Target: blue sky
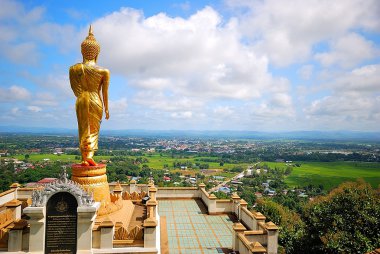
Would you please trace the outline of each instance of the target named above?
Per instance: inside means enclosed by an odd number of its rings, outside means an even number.
[[[297,0],[282,1],[268,0],[186,1],[110,1],[106,4],[99,1],[21,1],[2,0],[0,14],[0,125],[15,126],[76,128],[75,101],[68,79],[68,68],[81,60],[80,45],[87,33],[89,24],[93,25],[95,36],[101,46],[98,64],[109,69],[111,73],[110,96],[110,119],[102,122],[102,129],[203,130],[244,130],[267,131],[318,130],[339,130],[380,131],[380,10],[380,2],[376,0],[307,1]]]

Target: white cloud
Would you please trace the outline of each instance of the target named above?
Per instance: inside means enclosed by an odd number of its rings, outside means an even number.
[[[33,95],[34,100],[32,102],[33,105],[46,106],[55,106],[59,105],[60,101],[56,96],[49,92],[38,92],[34,97]]]
[[[32,106],[27,106],[27,109],[30,111],[35,113],[43,111],[42,110],[42,108],[37,106],[31,105]]]
[[[12,44],[4,43],[0,44],[0,55],[2,55],[14,63],[21,64],[21,65],[28,64],[36,64],[38,61],[40,57],[39,53],[36,50],[36,44],[32,42],[23,42],[19,43],[16,43]]]
[[[14,115],[18,115],[18,114],[20,111],[21,110],[17,107],[13,107],[11,110],[11,114]]]
[[[171,117],[177,119],[187,119],[192,118],[193,114],[191,111],[186,111],[184,112],[175,112],[171,113]]]
[[[355,128],[365,130],[378,129],[378,124],[380,121],[379,107],[380,109],[380,78],[379,65],[367,65],[342,74],[332,80],[323,87],[332,90],[330,94],[321,98],[313,100],[304,110],[307,119],[315,124],[320,126],[324,124],[326,128],[344,128],[351,129]]]
[[[21,101],[30,99],[31,95],[29,91],[26,88],[14,85],[9,88],[4,88],[0,87],[0,102],[6,102]]]
[[[199,100],[191,99],[187,97],[179,97],[171,95],[166,95],[163,93],[158,93],[151,91],[144,91],[137,94],[134,99],[134,103],[141,105],[146,106],[152,109],[160,111],[169,111],[167,112],[181,110],[186,111],[195,109],[199,109],[204,106],[203,102]]]
[[[190,10],[191,6],[190,2],[188,1],[180,3],[175,3],[173,6],[183,10],[186,11]]]
[[[26,9],[23,4],[15,1],[5,0],[1,2],[0,20],[2,21],[0,25],[0,56],[10,60],[14,63],[23,65],[28,64],[37,64],[43,54],[41,48],[47,45],[57,46],[62,52],[66,52],[78,45],[79,41],[75,28],[71,25],[61,25],[57,23],[45,22],[44,17],[46,11],[44,7],[38,6],[31,9]]]
[[[352,71],[345,73],[335,79],[331,82],[326,85],[326,88],[334,89],[335,94],[348,93],[357,93],[368,96],[372,97],[371,94],[380,93],[380,64],[373,65],[369,65],[354,69]]]
[[[127,99],[126,98],[122,98],[118,100],[109,100],[109,108],[110,114],[116,114],[125,113],[128,107]]]
[[[0,20],[1,20],[12,17],[15,13],[19,13],[23,9],[22,5],[14,1],[7,0],[3,0],[1,4],[2,6],[2,8],[0,10]]]
[[[42,77],[36,77],[29,74],[28,73],[25,77],[35,83],[44,90],[47,90],[49,94],[50,92],[49,98],[53,93],[59,95],[59,100],[67,99],[70,98],[74,98],[74,95],[71,89],[68,74],[48,74]]]
[[[254,43],[254,48],[268,56],[274,64],[281,66],[286,66],[295,62],[302,62],[308,59],[312,54],[312,47],[323,41],[341,37],[341,36],[354,29],[359,29],[380,32],[380,19],[377,17],[380,12],[380,2],[376,0],[363,1],[357,0],[336,1],[332,2],[328,0],[317,0],[305,1],[301,0],[279,1],[272,0],[262,1],[240,1],[230,0],[226,3],[231,7],[238,11],[242,10],[240,17],[241,26],[242,33],[249,37]]]
[[[271,100],[270,99],[270,104],[275,107],[284,108],[291,107],[292,105],[292,101],[291,97],[287,94],[281,93],[276,93],[278,94],[273,94]]]
[[[213,111],[216,116],[219,117],[224,118],[222,117],[231,116],[234,112],[234,111],[231,107],[227,106],[220,106],[216,107]]]
[[[367,40],[362,36],[358,34],[354,33],[349,33],[349,34],[342,36],[331,42],[330,51],[323,53],[316,53],[315,58],[321,62],[324,66],[328,66],[336,64],[346,68],[352,67],[360,63],[365,60],[371,59],[379,55],[380,51],[376,49],[373,42]]]
[[[125,75],[131,80],[130,84],[140,89],[153,89],[161,91],[169,91],[179,97],[188,96],[192,98],[202,98],[206,101],[216,98],[250,99],[260,97],[265,90],[272,86],[276,86],[267,70],[268,64],[266,57],[257,57],[252,49],[241,43],[235,18],[223,23],[220,14],[210,7],[206,7],[186,19],[178,17],[172,18],[162,13],[146,18],[140,12],[130,9],[122,8],[119,12],[115,12],[93,23],[95,36],[101,44],[102,52],[99,58],[100,63],[112,69],[113,73]]]
[[[313,73],[313,69],[314,69],[313,65],[307,64],[309,65],[303,65],[298,71],[299,76],[303,79],[305,80],[309,80],[312,77]]]
[[[229,10],[204,7],[196,12],[184,17],[177,17],[162,13],[146,17],[142,11],[126,8],[105,15],[92,22],[95,35],[101,46],[99,64],[111,69],[110,104],[111,121],[104,121],[102,128],[219,129],[263,129],[315,127],[326,129],[341,127],[378,130],[380,91],[380,68],[378,63],[379,51],[377,39],[380,29],[380,2],[375,0],[362,1],[356,0],[337,1],[319,0],[304,1],[300,0],[279,1],[269,0],[226,0]],[[75,98],[70,88],[66,67],[80,60],[80,42],[85,38],[88,28],[58,24],[51,16],[50,9],[4,0],[0,12],[0,59],[16,68],[6,77],[1,77],[0,98],[7,118],[36,125],[75,123]],[[46,54],[52,50],[70,53],[75,46],[75,54],[58,60]],[[12,74],[17,74],[16,86],[6,87]],[[68,11],[74,19],[83,10]],[[24,69],[20,72],[16,67],[22,63]],[[28,69],[28,64],[35,64],[37,68]],[[179,3],[173,8],[182,8]],[[76,60],[68,62],[68,57]],[[185,9],[190,5],[186,2]],[[373,65],[361,66],[368,63]]]

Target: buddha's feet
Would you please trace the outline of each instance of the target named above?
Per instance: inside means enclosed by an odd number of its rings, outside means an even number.
[[[97,166],[98,164],[91,158],[87,158],[86,161],[88,164],[88,165],[93,166]]]
[[[81,164],[83,166],[89,166],[89,163],[86,161],[82,161]]]

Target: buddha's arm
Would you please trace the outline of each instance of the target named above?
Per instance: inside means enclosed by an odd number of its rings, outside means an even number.
[[[104,73],[102,85],[102,94],[105,111],[106,117],[104,118],[109,119],[109,115],[108,100],[108,91],[110,76],[110,72],[108,70],[104,70]]]
[[[73,91],[76,97],[78,97],[81,93],[81,81],[78,73],[76,70],[77,66],[71,66],[69,70],[69,74],[70,84]]]

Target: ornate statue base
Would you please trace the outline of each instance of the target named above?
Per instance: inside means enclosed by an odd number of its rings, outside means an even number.
[[[84,166],[80,164],[73,164],[72,167],[72,177],[71,179],[79,184],[89,193],[93,193],[93,197],[95,201],[100,202],[110,202],[110,195],[109,186],[107,181],[106,168],[106,164],[99,164],[96,166]]]
[[[110,196],[110,192],[106,172],[106,164],[99,164],[96,166],[86,166],[79,164],[72,164],[72,175],[71,179],[79,184],[88,192],[93,194],[93,199],[101,204],[97,212],[99,216],[103,215],[110,214],[121,209],[123,205],[121,202],[112,201]]]

